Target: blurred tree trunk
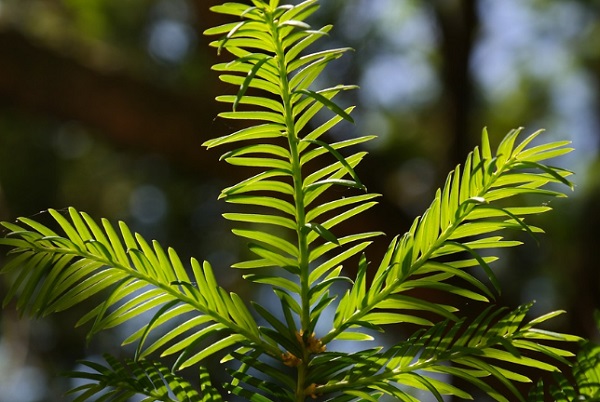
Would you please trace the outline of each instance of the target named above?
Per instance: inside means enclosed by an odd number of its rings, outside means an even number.
[[[466,156],[473,146],[469,137],[473,99],[472,83],[469,69],[475,34],[479,24],[476,0],[449,0],[435,2],[434,9],[436,19],[440,32],[440,50],[442,63],[440,76],[442,81],[443,89],[441,103],[442,115],[444,115],[447,127],[446,132],[451,135],[447,140],[448,147],[447,152],[446,170],[450,170],[463,161]]]
[[[587,196],[587,198],[581,207],[578,222],[572,224],[572,229],[578,239],[565,247],[570,252],[569,257],[564,263],[572,266],[563,267],[569,269],[565,274],[564,279],[573,286],[572,295],[569,299],[571,304],[568,317],[570,321],[568,327],[577,333],[594,340],[598,342],[598,330],[593,319],[595,313],[600,310],[600,294],[598,290],[600,283],[600,271],[598,267],[598,259],[596,251],[598,246],[598,228],[600,224],[600,212],[598,208],[600,200],[600,186],[596,185]]]

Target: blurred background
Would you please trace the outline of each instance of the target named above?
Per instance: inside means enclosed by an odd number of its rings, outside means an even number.
[[[339,99],[342,104],[358,104],[354,125],[340,125],[331,135],[334,139],[375,133],[379,138],[366,146],[370,155],[357,171],[370,191],[382,193],[381,205],[354,222],[363,230],[379,229],[391,235],[404,232],[415,217],[423,212],[447,175],[479,141],[481,129],[486,125],[495,144],[511,128],[524,126],[527,134],[544,127],[543,141],[570,139],[576,151],[555,163],[575,171],[576,190],[567,199],[545,200],[556,210],[532,221],[547,230],[537,244],[524,236],[527,245],[503,254],[495,268],[504,290],[500,302],[511,307],[536,299],[534,313],[541,314],[557,308],[569,311],[549,328],[597,339],[593,312],[600,304],[598,251],[600,247],[600,174],[598,156],[600,137],[600,3],[596,0],[323,0],[321,10],[309,21],[314,26],[334,23],[332,34],[317,45],[323,48],[350,46],[356,50],[332,65],[319,84],[357,83],[362,88]],[[213,101],[215,96],[237,90],[220,83],[209,67],[219,59],[201,32],[228,19],[208,12],[215,0],[0,0],[0,220],[13,220],[20,215],[45,219],[44,209],[74,206],[95,216],[124,221],[147,238],[175,247],[183,258],[208,259],[218,271],[223,287],[261,300],[264,296],[244,287],[238,272],[226,269],[244,256],[243,242],[233,237],[221,215],[228,206],[216,201],[220,189],[244,177],[243,172],[218,162],[219,151],[205,152],[200,143],[237,129],[231,122],[214,117],[226,107]],[[86,306],[43,320],[20,318],[11,305],[0,312],[0,402],[62,401],[65,390],[74,385],[58,373],[75,368],[76,359],[93,358],[104,350],[119,354],[118,345],[131,328],[120,328],[98,337],[86,348],[84,328],[72,328]],[[375,262],[387,243],[370,248],[367,256]],[[0,281],[0,294],[6,293],[6,284]]]

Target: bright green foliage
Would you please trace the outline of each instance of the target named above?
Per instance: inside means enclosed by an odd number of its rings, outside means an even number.
[[[143,358],[153,351],[162,350],[162,356],[179,353],[177,368],[185,368],[226,347],[244,340],[262,343],[265,348],[273,350],[261,338],[254,319],[236,294],[229,294],[217,285],[210,265],[205,262],[202,266],[195,260],[190,261],[194,279],[191,280],[175,251],[170,248],[166,253],[155,241],[151,247],[140,235],[132,235],[126,225],[121,222],[119,234],[105,219],[101,229],[88,215],[69,208],[69,220],[56,211],[50,209],[50,214],[56,219],[67,237],[62,237],[43,225],[25,218],[19,220],[30,229],[13,224],[3,223],[13,233],[1,241],[20,253],[3,268],[3,273],[15,273],[15,280],[3,303],[9,302],[18,292],[17,308],[36,316],[42,316],[67,309],[105,290],[104,300],[82,317],[77,325],[92,323],[89,336],[134,318],[155,307],[161,307],[152,320],[125,340],[125,344],[137,342],[137,358]],[[189,320],[169,330],[147,346],[146,341],[149,335],[171,320],[178,321],[189,316]],[[224,338],[195,352],[191,346],[201,345],[206,338],[216,332]]]
[[[511,131],[493,151],[485,129],[481,144],[449,176],[427,210],[404,235],[393,237],[381,262],[370,266],[364,251],[381,232],[341,234],[339,225],[374,206],[378,194],[369,194],[354,170],[367,152],[347,150],[373,138],[369,136],[328,143],[325,135],[342,120],[352,121],[352,107],[341,108],[334,97],[355,86],[341,85],[323,89],[314,88],[323,69],[349,49],[343,48],[310,53],[307,48],[332,28],[312,29],[304,20],[318,9],[317,0],[308,0],[296,5],[279,5],[279,1],[252,0],[252,5],[226,3],[211,10],[236,17],[240,20],[207,30],[206,34],[218,36],[212,46],[233,56],[231,60],[214,66],[222,81],[235,85],[238,93],[217,98],[233,107],[219,117],[249,122],[244,129],[206,142],[206,147],[229,146],[220,159],[248,170],[252,176],[222,191],[220,198],[239,207],[240,212],[225,213],[225,218],[236,223],[233,233],[248,240],[252,258],[234,265],[249,280],[271,287],[280,301],[280,310],[253,304],[254,316],[239,296],[218,286],[209,262],[182,264],[176,253],[131,232],[123,222],[117,230],[106,219],[99,223],[70,207],[67,214],[49,210],[61,230],[59,234],[35,221],[22,217],[17,224],[3,223],[10,232],[0,243],[12,248],[13,258],[1,271],[14,279],[4,305],[16,297],[18,310],[39,316],[61,311],[84,301],[96,304],[77,324],[91,324],[90,336],[154,310],[152,319],[123,341],[137,344],[135,359],[122,364],[107,356],[109,367],[86,363],[95,373],[71,373],[92,382],[77,389],[81,401],[109,387],[118,401],[136,392],[147,396],[147,400],[221,400],[201,365],[204,359],[216,353],[240,364],[234,369],[227,369],[232,378],[223,389],[252,401],[303,401],[310,397],[331,401],[373,401],[385,393],[403,401],[415,401],[414,389],[429,391],[440,402],[443,395],[472,399],[467,390],[438,378],[440,374],[458,378],[500,401],[525,400],[514,383],[531,382],[522,369],[533,367],[543,371],[558,371],[556,364],[567,364],[571,354],[555,341],[578,341],[577,337],[542,330],[537,326],[563,312],[559,311],[531,320],[524,319],[531,305],[524,305],[510,311],[491,304],[501,288],[491,265],[496,259],[494,249],[519,245],[519,241],[503,239],[502,232],[512,229],[534,235],[542,230],[526,223],[527,216],[550,211],[548,205],[520,206],[522,194],[541,201],[564,194],[547,184],[568,185],[570,172],[543,164],[546,160],[570,152],[567,141],[531,146],[539,131],[517,143],[521,129]],[[327,349],[333,340],[359,342],[373,340],[373,330],[384,332],[390,324],[421,328],[410,337],[386,348],[378,347],[347,353]],[[188,384],[159,364],[146,361],[156,353],[178,356],[173,371],[195,365],[201,372],[201,389],[194,393]],[[463,318],[458,307],[468,301],[490,305],[474,319]],[[414,296],[415,288],[450,294],[446,305]],[[327,333],[314,333],[328,306],[334,313]],[[343,275],[343,265],[358,260],[358,271],[353,279]],[[318,112],[330,113],[330,118],[316,127],[309,126]],[[488,378],[495,378],[503,387],[490,386]],[[333,187],[346,188],[342,196]],[[477,279],[482,272],[488,280]]]

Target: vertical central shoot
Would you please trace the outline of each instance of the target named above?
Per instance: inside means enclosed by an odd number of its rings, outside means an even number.
[[[301,310],[300,324],[301,330],[299,338],[302,350],[301,363],[298,367],[296,397],[299,402],[305,400],[305,379],[307,374],[310,355],[309,351],[303,346],[304,343],[300,337],[310,328],[310,302],[309,293],[310,289],[309,276],[309,253],[306,232],[306,216],[305,212],[303,180],[300,160],[299,139],[294,117],[292,99],[293,94],[290,88],[289,76],[282,41],[279,35],[277,23],[274,18],[273,11],[268,10],[268,18],[270,25],[270,31],[275,49],[275,59],[280,79],[280,93],[283,106],[286,131],[290,155],[290,162],[292,169],[292,176],[294,196],[296,231],[298,247],[298,262],[300,286]]]
[[[257,212],[224,214],[227,219],[240,223],[242,227],[232,229],[235,234],[250,240],[249,248],[257,258],[235,263],[234,267],[254,272],[242,277],[257,283],[271,285],[282,304],[285,323],[261,307],[256,311],[276,329],[265,327],[258,329],[266,342],[280,349],[269,355],[298,370],[294,386],[294,400],[301,401],[316,395],[317,379],[311,365],[314,356],[325,352],[326,344],[313,333],[321,313],[338,298],[329,291],[334,283],[352,283],[351,279],[342,274],[343,264],[350,259],[358,257],[380,232],[360,232],[337,238],[337,226],[374,206],[377,194],[367,194],[354,169],[367,153],[362,149],[344,156],[348,149],[371,140],[374,136],[363,136],[330,143],[321,138],[342,121],[354,122],[350,115],[354,107],[341,108],[333,99],[339,94],[357,86],[340,84],[315,90],[310,89],[329,63],[341,57],[350,48],[341,48],[311,53],[306,49],[330,31],[332,27],[328,25],[315,30],[303,21],[318,9],[318,0],[306,0],[294,6],[281,4],[276,0],[268,1],[252,0],[253,7],[235,3],[212,7],[212,11],[239,16],[242,20],[206,30],[206,35],[221,35],[220,39],[211,43],[218,51],[227,50],[236,58],[230,62],[217,64],[212,68],[221,72],[220,79],[239,88],[237,95],[220,96],[218,100],[233,104],[232,111],[219,113],[221,118],[251,120],[256,123],[230,134],[204,142],[208,148],[228,144],[253,141],[248,145],[226,152],[221,158],[232,165],[266,169],[260,173],[223,190],[220,197],[237,205],[258,206]],[[324,203],[314,202],[333,187],[361,190],[365,194],[345,193],[330,194]],[[328,120],[312,127],[307,126],[320,111],[326,109],[331,113]],[[261,229],[262,224],[284,231],[287,235],[275,235]],[[320,168],[303,171],[303,166],[310,165]],[[286,279],[288,273],[294,274],[294,280]],[[250,88],[257,93],[250,95],[246,93]]]
[[[301,318],[301,326],[303,330],[309,328],[310,324],[309,282],[308,245],[306,234],[306,223],[303,182],[298,144],[299,140],[293,110],[292,97],[285,58],[285,53],[279,33],[277,23],[274,18],[273,12],[269,10],[270,27],[275,49],[275,59],[280,78],[280,92],[283,106],[286,131],[290,154],[290,161],[292,172],[294,195],[296,230],[299,251],[298,264],[300,275],[302,313]]]

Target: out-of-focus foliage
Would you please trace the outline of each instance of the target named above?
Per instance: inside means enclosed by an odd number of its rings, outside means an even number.
[[[552,375],[552,381],[540,381],[531,391],[529,395],[529,400],[542,402],[551,398],[551,400],[556,402],[583,401],[600,401],[600,345],[592,341],[587,341],[581,347],[577,355],[577,359],[572,368],[572,375],[567,375],[556,373]],[[596,313],[597,317],[597,328],[600,329],[600,322],[598,313]]]
[[[198,40],[197,25],[197,15],[206,11],[203,7],[195,11],[194,4],[185,0],[158,1],[134,0],[123,3],[106,0],[70,0],[58,1],[30,0],[7,0],[2,3],[0,23],[4,28],[14,28],[60,53],[76,57],[83,63],[105,70],[123,70],[137,78],[149,79],[157,83],[188,85],[195,75],[206,73],[201,67],[204,54],[196,48]]]
[[[360,102],[355,127],[345,125],[336,136],[376,134],[381,137],[368,149],[371,154],[362,165],[360,175],[369,179],[371,191],[384,193],[389,201],[370,213],[369,219],[377,229],[405,230],[410,223],[407,217],[422,210],[449,167],[462,160],[477,141],[466,136],[485,124],[495,133],[503,133],[513,126],[546,127],[550,138],[570,136],[577,151],[562,164],[579,173],[574,180],[578,188],[567,209],[560,201],[551,204],[558,212],[541,225],[554,234],[539,246],[533,245],[506,256],[496,275],[507,285],[503,296],[511,306],[535,298],[537,313],[566,306],[565,328],[590,338],[598,335],[591,319],[594,308],[600,306],[600,275],[594,251],[600,242],[594,229],[600,224],[600,183],[597,153],[599,140],[600,6],[596,1],[526,0],[444,2],[381,0],[326,0],[318,17],[337,26],[328,39],[357,49],[334,67],[335,81],[358,82],[363,89],[349,95],[347,103]],[[215,229],[222,206],[214,202],[223,183],[233,183],[228,169],[216,168],[214,157],[199,152],[202,140],[230,131],[230,124],[215,118],[212,99],[219,90],[207,69],[214,61],[200,32],[216,23],[208,10],[214,0],[139,0],[120,2],[109,0],[1,0],[0,9],[0,218],[34,215],[44,208],[74,205],[93,214],[131,222],[133,229],[177,247],[182,255],[200,254],[226,268],[241,252],[225,239],[228,231]],[[64,322],[20,322],[3,311],[0,338],[0,400],[23,401],[62,400],[60,392],[69,386],[50,382],[44,371],[48,361],[66,362],[82,356],[82,332],[58,336],[57,328],[75,322],[68,314],[58,318]],[[217,182],[203,180],[207,169],[218,175]],[[228,277],[222,279],[234,288],[237,279]],[[105,350],[110,336],[97,349]]]

